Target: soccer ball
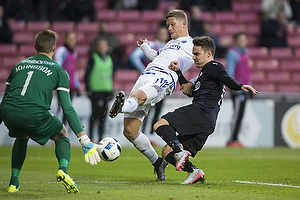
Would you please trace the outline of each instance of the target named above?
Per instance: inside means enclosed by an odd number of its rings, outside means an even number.
[[[99,142],[99,146],[98,146],[97,150],[99,154],[101,159],[105,161],[113,161],[117,159],[120,156],[121,152],[121,146],[119,142],[115,139],[111,137],[106,137]]]

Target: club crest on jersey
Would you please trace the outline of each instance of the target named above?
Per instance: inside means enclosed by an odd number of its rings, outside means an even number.
[[[196,91],[200,89],[201,85],[200,81],[197,81],[195,85],[194,91]]]

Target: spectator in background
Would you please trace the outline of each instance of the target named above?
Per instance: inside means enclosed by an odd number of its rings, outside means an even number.
[[[99,32],[99,36],[97,36],[91,44],[90,47],[89,54],[91,55],[96,52],[97,44],[98,44],[98,40],[103,39],[107,41],[109,46],[108,53],[111,57],[114,63],[115,68],[117,68],[117,66],[121,66],[122,60],[122,56],[124,56],[123,50],[122,49],[122,45],[120,40],[116,34],[109,32],[109,29],[108,24],[106,21],[102,21],[100,22],[99,23],[99,27],[100,31]]]
[[[77,67],[77,56],[78,56],[75,50],[76,42],[76,35],[74,32],[70,31],[66,33],[64,37],[64,45],[57,48],[57,49],[54,55],[54,60],[67,71],[70,81],[69,83],[70,91],[69,91],[71,102],[76,91],[77,96],[80,96],[80,89],[79,91],[80,83],[78,78]],[[59,104],[58,111],[59,115],[62,115],[60,106]],[[66,120],[63,116],[62,121],[65,125]]]
[[[154,0],[148,1],[142,0],[138,0],[138,9],[141,10],[156,10],[158,8],[159,0]]]
[[[77,22],[82,21],[95,21],[96,18],[95,9],[94,5],[93,0],[70,0],[72,1],[68,3],[66,9],[66,16],[67,16],[69,20]]]
[[[292,16],[293,15],[291,7],[288,0],[263,0],[261,3],[261,8],[263,16],[263,20],[267,20],[271,19],[276,20],[279,13],[279,12],[283,11],[285,15],[286,19],[290,19]]]
[[[137,9],[138,5],[138,0],[111,0],[110,3],[110,8],[117,10],[128,9]]]
[[[108,42],[104,39],[100,39],[95,42],[97,42],[96,47],[97,47],[96,52],[92,54],[88,61],[86,69],[85,78],[86,90],[91,101],[92,111],[89,123],[89,134],[90,138],[96,140],[93,136],[93,129],[95,122],[95,120],[99,120],[99,123],[97,124],[99,137],[99,141],[103,138],[105,118],[106,118],[107,110],[108,103],[111,98],[113,94],[113,62],[111,58],[108,53],[109,47]]]
[[[4,8],[1,4],[0,7],[0,43],[11,43],[12,41],[12,31],[11,31],[8,23],[6,19],[4,11]]]
[[[250,73],[248,64],[247,45],[247,36],[245,32],[240,32],[234,35],[234,47],[228,51],[226,58],[227,64],[226,70],[229,76],[233,78],[239,82],[244,85],[250,85]],[[246,101],[248,97],[249,93],[243,92],[245,91],[230,90],[230,94],[232,99],[234,111],[232,123],[231,128],[231,135],[230,139],[227,143],[227,147],[245,147],[242,143],[238,141],[238,135],[240,132],[241,123],[244,115],[245,105],[246,107]]]
[[[203,25],[203,33],[200,35],[203,35],[208,36],[212,38],[216,46],[216,50],[215,55],[216,58],[224,58],[229,44],[224,42],[222,43],[220,42],[219,37],[218,35],[217,35],[213,32],[211,24],[208,22],[204,22]]]
[[[260,45],[266,47],[286,47],[288,46],[287,39],[287,30],[285,12],[281,10],[278,14],[276,19],[272,19],[264,20],[261,25],[261,38]]]
[[[138,71],[142,73],[147,65],[151,62],[146,56],[142,50],[138,47],[130,54],[129,59],[129,61]],[[154,40],[149,42],[150,47],[155,50],[157,51],[161,48],[165,46],[166,43],[169,39],[169,34],[167,29],[166,26],[160,26],[156,32]],[[160,119],[158,119],[164,100],[163,100],[159,102],[154,106],[155,113],[151,122],[151,129],[150,134],[153,134],[153,125]],[[142,132],[146,133],[145,132],[146,126],[148,119],[149,114],[143,121]],[[150,110],[150,113],[153,108],[153,106]]]
[[[198,5],[192,5],[190,8],[190,22],[189,29],[191,37],[194,37],[199,36],[203,34],[204,30],[203,26],[204,22],[201,18],[201,13],[202,11],[200,6]]]
[[[293,14],[292,19],[297,25],[300,25],[300,0],[290,0],[290,4],[292,9]]]

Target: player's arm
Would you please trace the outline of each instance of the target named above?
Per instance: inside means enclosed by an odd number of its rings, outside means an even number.
[[[217,78],[222,82],[228,87],[231,89],[236,90],[241,90],[245,92],[251,92],[256,95],[257,93],[258,95],[258,91],[255,89],[250,85],[244,85],[240,83],[228,75],[225,71],[221,71],[220,73],[219,71]]]
[[[79,117],[71,103],[70,97],[68,92],[63,89],[58,89],[57,91],[59,100],[65,116],[71,128],[78,138],[80,143],[81,143],[84,154],[85,160],[86,162],[91,164],[92,165],[96,165],[100,160],[99,154],[97,152],[97,145],[91,142],[89,138],[85,133],[83,130]]]
[[[158,52],[156,50],[152,49],[150,45],[148,40],[145,37],[145,39],[137,41],[137,46],[141,48],[142,52],[143,51],[147,58],[149,58],[152,62],[153,60],[158,54]]]
[[[175,71],[178,76],[178,80],[180,84],[180,89],[182,92],[184,94],[190,97],[194,96],[193,95],[194,88],[194,84],[193,83],[186,80],[186,79],[179,68],[178,63],[177,61],[172,61],[169,66],[170,69],[174,71]]]

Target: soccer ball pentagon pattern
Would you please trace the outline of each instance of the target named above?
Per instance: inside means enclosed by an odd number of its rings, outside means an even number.
[[[114,138],[110,137],[107,137],[103,139],[99,142],[99,146],[97,149],[101,159],[105,161],[113,161],[117,159],[120,156],[121,152],[121,146],[119,142]]]

